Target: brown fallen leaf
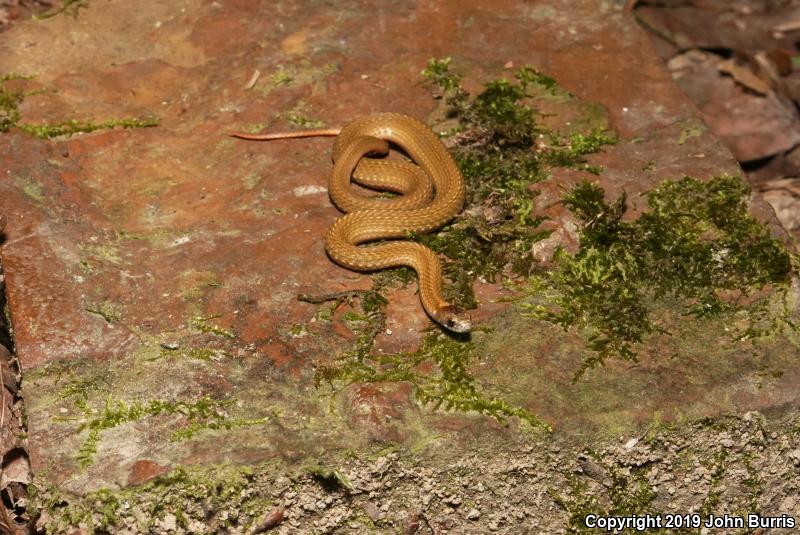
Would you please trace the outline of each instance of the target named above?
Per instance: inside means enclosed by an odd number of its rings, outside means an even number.
[[[762,198],[771,205],[776,215],[782,226],[796,237],[797,237],[800,230],[800,178],[786,178],[767,181],[758,185],[757,189],[761,194]]]
[[[772,90],[772,84],[757,73],[749,65],[740,63],[733,58],[729,58],[720,62],[718,66],[719,71],[729,75],[737,82],[743,86],[761,95],[766,95]]]
[[[785,50],[779,49],[774,49],[764,53],[766,61],[767,59],[779,76],[784,77],[792,73],[793,69],[792,60],[792,54]]]
[[[749,162],[785,152],[800,143],[800,118],[794,105],[781,88],[769,92],[765,95],[747,89],[731,76],[720,73],[719,65],[722,60],[719,55],[707,51],[691,50],[677,56],[668,61],[668,66],[676,82],[697,104],[709,129],[728,146],[739,161]]]

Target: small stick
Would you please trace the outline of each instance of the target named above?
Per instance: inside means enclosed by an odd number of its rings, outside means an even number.
[[[247,90],[252,89],[255,85],[259,78],[261,73],[258,69],[255,69],[250,79],[246,85],[245,84],[245,89]]]

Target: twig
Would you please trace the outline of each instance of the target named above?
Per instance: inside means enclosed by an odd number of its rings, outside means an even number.
[[[772,30],[782,33],[786,33],[798,30],[800,30],[800,19],[794,19],[796,20],[791,20],[774,26]]]
[[[250,79],[244,88],[247,90],[252,89],[255,85],[260,76],[260,70],[256,69],[255,69]]]

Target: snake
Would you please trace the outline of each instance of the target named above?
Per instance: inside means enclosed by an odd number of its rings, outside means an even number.
[[[328,190],[332,202],[345,214],[334,222],[324,239],[327,255],[338,265],[354,271],[367,272],[402,266],[410,267],[417,273],[420,299],[423,308],[433,320],[448,330],[457,333],[468,333],[473,326],[468,312],[444,298],[442,265],[436,254],[426,246],[408,239],[408,235],[428,233],[440,228],[451,220],[462,210],[465,200],[465,182],[459,168],[436,134],[422,122],[412,117],[397,113],[375,113],[356,119],[340,128],[316,129],[262,134],[230,133],[235,137],[251,140],[267,140],[324,136],[336,136],[332,152],[333,165]],[[358,195],[351,187],[351,181],[371,189],[400,194],[389,199]],[[400,149],[411,161],[380,158],[389,154],[390,144]]]

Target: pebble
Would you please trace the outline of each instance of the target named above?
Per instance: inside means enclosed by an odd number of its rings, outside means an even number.
[[[791,496],[786,496],[782,501],[780,505],[779,511],[786,513],[790,515],[792,514],[797,504],[797,500]]]
[[[631,438],[624,444],[624,448],[629,450],[630,449],[631,449],[638,443],[639,439],[637,438]]]
[[[462,502],[462,500],[459,496],[455,495],[451,495],[446,501],[445,499],[445,503],[454,507],[458,507]]]
[[[160,528],[166,531],[175,531],[177,527],[177,519],[175,515],[171,513],[167,513],[164,517],[159,523]]]
[[[368,501],[361,505],[365,514],[374,522],[376,522],[382,518],[382,514],[376,505],[372,501]]]
[[[467,514],[467,519],[472,520],[476,520],[480,518],[480,512],[478,509],[472,508]]]

